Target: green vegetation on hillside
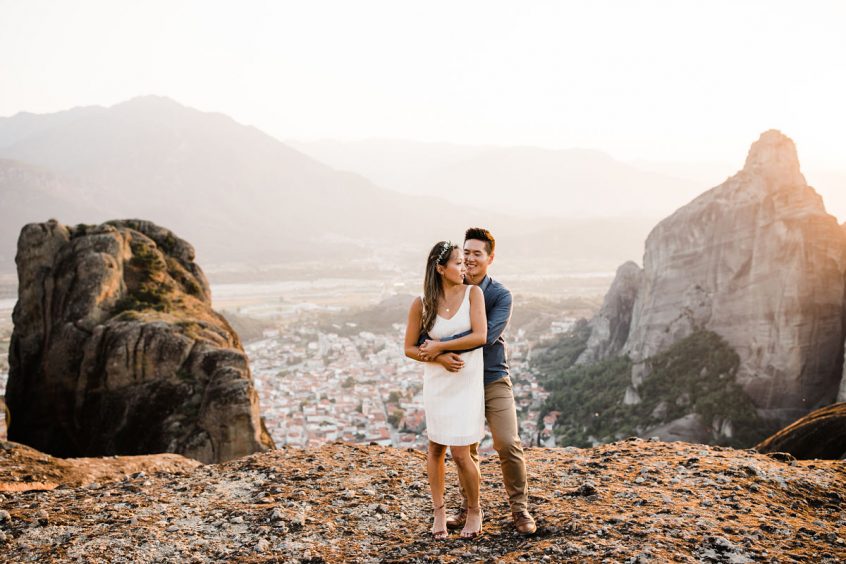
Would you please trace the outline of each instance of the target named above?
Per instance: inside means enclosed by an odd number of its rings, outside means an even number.
[[[172,290],[166,282],[167,278],[163,275],[166,271],[167,266],[165,261],[155,248],[133,240],[131,243],[132,255],[125,272],[128,292],[116,305],[115,312],[156,310],[161,312],[169,310],[171,306],[170,295]]]
[[[560,411],[554,430],[558,444],[582,447],[591,446],[593,442],[608,442],[627,436],[636,434],[637,420],[631,412],[631,406],[624,406],[622,400],[630,380],[631,362],[625,357],[616,357],[605,361],[589,365],[573,366],[554,376],[544,379],[544,385],[550,393],[541,412],[541,418],[550,411]]]
[[[179,302],[179,289],[186,294],[203,299],[203,290],[194,278],[179,261],[162,252],[153,244],[147,243],[140,239],[131,241],[132,256],[125,268],[125,277],[128,293],[116,304],[115,313],[152,311],[171,312],[175,301]]]
[[[532,362],[532,368],[544,375],[550,375],[559,374],[572,366],[585,349],[591,332],[591,328],[586,320],[580,319],[570,330],[558,336],[549,343],[535,350]]]
[[[701,330],[674,344],[667,350],[647,360],[647,376],[637,391],[642,401],[633,405],[623,405],[623,399],[630,382],[632,363],[627,357],[617,357],[587,366],[572,366],[573,351],[578,349],[581,338],[574,330],[555,347],[547,349],[533,362],[533,366],[542,376],[542,382],[551,393],[544,407],[542,415],[554,410],[561,412],[554,431],[560,444],[589,447],[593,442],[608,442],[641,432],[691,413],[699,415],[704,424],[710,426],[716,421],[731,421],[733,437],[715,436],[715,442],[735,447],[749,447],[767,434],[751,401],[734,379],[740,360],[735,351],[718,335],[712,332]]]
[[[642,417],[652,413],[662,404],[663,416],[651,418],[656,423],[670,421],[692,412],[698,414],[706,425],[710,425],[716,420],[731,420],[734,431],[732,439],[718,439],[721,444],[744,447],[750,446],[762,438],[759,434],[762,424],[750,399],[735,379],[740,360],[736,352],[717,333],[701,330],[674,344],[671,348],[649,360],[650,373],[638,390],[643,402],[637,406]]]

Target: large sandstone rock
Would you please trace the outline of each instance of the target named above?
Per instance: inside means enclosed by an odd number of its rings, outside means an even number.
[[[846,403],[837,403],[814,411],[781,430],[760,443],[755,448],[761,453],[780,452],[787,452],[799,459],[846,459]]]
[[[54,221],[24,226],[18,244],[19,299],[13,314],[14,328],[9,354],[10,368],[6,399],[11,415],[8,438],[61,457],[174,452],[205,462],[223,461],[273,447],[263,426],[247,360],[237,335],[220,315],[212,310],[208,282],[194,259],[193,248],[168,230],[141,220],[114,221],[98,226],[67,227]]]
[[[643,270],[633,262],[629,261],[620,266],[617,270],[615,278],[604,300],[602,307],[590,323],[591,331],[585,351],[577,359],[576,364],[585,364],[595,362],[618,354],[625,344],[629,334],[633,307],[643,279]]]
[[[643,285],[634,306],[630,335],[623,350],[636,362],[651,357],[701,327],[721,335],[741,357],[736,378],[764,418],[785,425],[817,407],[836,401],[843,368],[844,334],[844,271],[846,267],[846,235],[834,217],[826,213],[821,197],[807,184],[801,173],[794,143],[778,131],[766,131],[752,146],[743,169],[721,185],[705,193],[658,224],[646,240]],[[646,375],[634,370],[632,379],[635,386]]]

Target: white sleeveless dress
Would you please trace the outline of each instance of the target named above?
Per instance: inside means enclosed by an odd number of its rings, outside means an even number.
[[[458,446],[468,445],[481,441],[484,435],[484,389],[483,378],[484,368],[482,347],[460,355],[465,365],[459,372],[449,372],[440,363],[430,362],[424,364],[424,404],[428,439],[441,445]],[[434,339],[442,339],[471,329],[469,290],[473,287],[468,285],[462,302],[458,310],[452,318],[447,319],[437,316],[429,335]]]

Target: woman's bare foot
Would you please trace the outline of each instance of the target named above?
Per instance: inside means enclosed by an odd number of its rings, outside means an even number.
[[[480,505],[474,508],[468,507],[465,525],[461,532],[461,537],[467,539],[472,539],[478,537],[482,532],[482,525],[483,515]]]
[[[448,533],[446,525],[446,518],[445,503],[434,509],[434,516],[432,530],[432,534],[435,540],[441,540],[448,537]]]

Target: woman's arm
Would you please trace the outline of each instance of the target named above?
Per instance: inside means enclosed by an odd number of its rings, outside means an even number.
[[[417,343],[420,336],[423,306],[421,297],[417,297],[412,303],[408,315],[407,324],[404,342],[405,355],[415,360],[422,361]]]
[[[464,366],[464,362],[461,357],[455,354],[440,354],[435,358],[431,358],[421,355],[418,343],[421,337],[422,301],[418,296],[412,304],[408,316],[408,321],[404,343],[405,355],[408,357],[421,362],[436,362],[440,364],[449,372],[457,372]]]
[[[447,351],[451,351],[471,349],[485,344],[487,337],[487,323],[483,291],[477,286],[471,286],[470,295],[470,303],[471,331],[468,335],[448,341],[428,341],[419,347],[419,351],[431,356]]]

